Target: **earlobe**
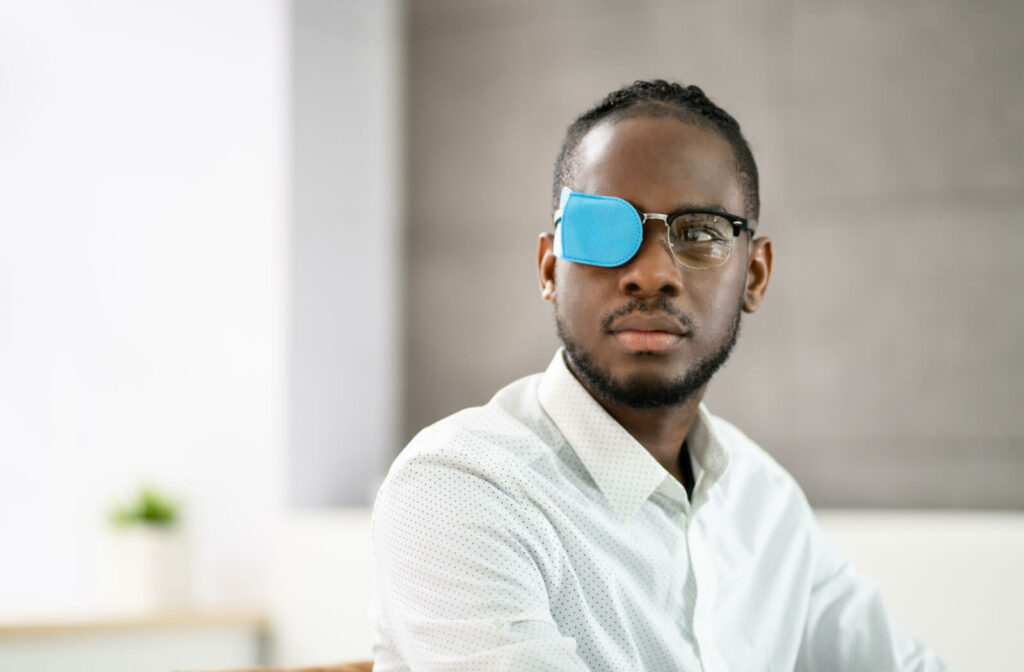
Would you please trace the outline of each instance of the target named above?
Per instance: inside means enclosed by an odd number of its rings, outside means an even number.
[[[554,254],[554,237],[551,232],[540,234],[538,242],[538,274],[542,298],[547,301],[553,300],[555,291],[555,264],[556,258]]]
[[[747,279],[743,304],[743,312],[752,313],[758,309],[763,301],[771,275],[773,260],[772,244],[769,238],[763,237],[752,241],[748,258]]]

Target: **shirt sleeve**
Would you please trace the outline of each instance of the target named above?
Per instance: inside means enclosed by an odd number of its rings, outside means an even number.
[[[876,672],[949,672],[949,668],[890,616],[885,609],[880,593],[874,582],[858,574],[852,563],[835,545],[816,521],[812,520],[812,539],[814,576],[805,630],[797,661],[796,672],[857,672],[865,670]]]
[[[561,635],[551,616],[545,574],[554,570],[542,549],[545,523],[539,513],[520,503],[487,477],[446,463],[439,457],[419,458],[402,466],[384,485],[375,504],[373,525],[375,580],[374,596],[377,635],[375,670],[412,670],[428,672],[489,671],[585,672],[587,668],[577,656],[575,639]]]

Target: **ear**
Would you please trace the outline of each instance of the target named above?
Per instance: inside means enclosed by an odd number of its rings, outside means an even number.
[[[553,300],[555,288],[555,266],[556,258],[554,252],[554,234],[549,232],[540,234],[538,242],[538,270],[541,293],[544,300]]]
[[[748,257],[747,276],[743,307],[744,312],[751,313],[755,312],[763,301],[769,282],[772,270],[773,256],[771,240],[765,237],[755,239],[751,243]]]

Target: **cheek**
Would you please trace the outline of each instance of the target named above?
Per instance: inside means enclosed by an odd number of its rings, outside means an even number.
[[[691,296],[697,299],[700,309],[707,315],[715,318],[715,322],[725,323],[727,317],[730,321],[740,305],[745,292],[746,280],[745,266],[739,269],[731,268],[722,273],[700,276],[699,284],[691,284]]]
[[[582,265],[560,262],[556,266],[555,302],[556,306],[563,318],[585,319],[589,315],[597,313],[601,304],[600,291],[601,284],[598,278],[594,278],[590,268]]]

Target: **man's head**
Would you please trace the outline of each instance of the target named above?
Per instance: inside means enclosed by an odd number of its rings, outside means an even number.
[[[670,117],[701,127],[716,131],[731,144],[736,164],[737,174],[744,192],[744,212],[735,213],[756,219],[759,215],[759,183],[756,163],[738,122],[727,112],[713,103],[698,86],[683,86],[662,80],[639,81],[608,94],[601,102],[581,115],[569,126],[555,162],[552,188],[553,210],[558,207],[561,188],[572,183],[578,160],[577,149],[582,138],[595,126],[603,122],[612,122],[635,116]]]
[[[638,409],[674,406],[700,396],[712,374],[724,363],[737,337],[741,311],[754,312],[762,301],[771,269],[771,242],[745,231],[727,241],[729,253],[724,263],[707,269],[685,266],[669,246],[665,222],[656,219],[642,222],[642,241],[635,255],[619,266],[607,267],[559,259],[553,233],[541,235],[538,260],[542,296],[553,301],[559,335],[566,348],[570,367],[591,392],[612,403]],[[570,126],[555,168],[555,194],[567,187],[577,193],[615,197],[630,202],[639,212],[667,214],[685,210],[705,210],[755,219],[759,209],[756,166],[736,121],[709,101],[699,89],[660,82],[640,82],[612,94]]]

